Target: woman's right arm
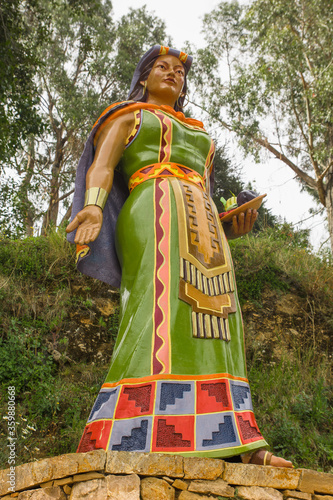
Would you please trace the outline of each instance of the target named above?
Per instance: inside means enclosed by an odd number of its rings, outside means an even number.
[[[115,169],[120,160],[125,148],[125,143],[134,126],[134,113],[128,113],[110,122],[101,132],[97,143],[94,160],[87,173],[86,178],[86,190],[93,188],[103,188],[108,194],[111,191]],[[97,237],[101,229],[103,220],[103,213],[101,208],[96,205],[88,205],[80,211],[66,229],[68,233],[76,229],[75,243],[82,245],[94,241]]]

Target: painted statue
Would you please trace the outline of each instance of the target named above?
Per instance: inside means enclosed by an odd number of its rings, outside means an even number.
[[[90,414],[78,450],[82,452],[97,449],[180,454],[184,456],[227,457],[241,455],[243,462],[292,467],[291,463],[266,451],[267,445],[258,428],[253,411],[245,361],[243,327],[232,262],[226,236],[237,237],[250,231],[257,217],[257,211],[250,209],[233,217],[231,223],[221,224],[216,208],[210,196],[213,173],[214,144],[201,122],[184,117],[182,110],[187,88],[186,77],[193,59],[185,53],[155,44],[141,59],[134,73],[128,100],[111,105],[101,116],[93,128],[78,167],[72,220],[67,229],[70,241],[77,243],[79,268],[82,272],[120,288],[121,306],[119,331],[108,374]]]

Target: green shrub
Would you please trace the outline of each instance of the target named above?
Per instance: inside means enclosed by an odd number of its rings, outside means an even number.
[[[292,461],[296,467],[307,467],[310,462],[313,468],[324,468],[329,471],[333,466],[333,439],[331,425],[333,418],[333,400],[329,360],[326,356],[321,356],[309,350],[306,355],[290,358],[290,353],[286,352],[279,363],[268,365],[253,360],[249,370],[249,377],[257,422],[261,431],[275,453]]]
[[[0,383],[4,386],[15,384],[17,392],[27,391],[34,388],[36,384],[45,383],[51,383],[55,366],[52,358],[48,353],[42,342],[41,336],[34,331],[23,326],[21,322],[13,320],[7,332],[6,338],[0,338]]]
[[[296,288],[301,296],[308,296],[310,300],[315,300],[317,307],[324,308],[324,313],[330,318],[331,305],[333,301],[333,267],[327,260],[326,255],[314,255],[308,245],[307,235],[302,232],[294,232],[290,229],[280,230],[273,228],[269,228],[256,235],[249,235],[245,237],[230,241],[230,246],[235,267],[237,285],[241,303],[247,300],[256,301],[260,303],[262,294],[266,287],[276,290],[287,291],[292,287]]]
[[[14,240],[4,239],[0,240],[0,275],[17,277],[22,279],[35,280],[40,280],[53,279],[57,276],[61,275],[68,276],[68,272],[74,269],[74,246],[70,245],[66,240],[63,232],[54,230],[46,237],[32,237],[21,240]]]

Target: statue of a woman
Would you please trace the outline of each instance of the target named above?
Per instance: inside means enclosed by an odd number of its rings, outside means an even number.
[[[186,118],[181,112],[187,88],[186,77],[193,59],[183,52],[156,45],[143,56],[135,71],[128,100],[109,107],[94,126],[78,168],[72,220],[66,231],[77,231],[71,238],[78,244],[79,270],[116,286],[120,284],[121,307],[119,331],[108,374],[89,417],[78,451],[87,451],[98,448],[144,452],[166,452],[187,456],[228,457],[241,454],[244,462],[288,466],[292,464],[265,451],[267,444],[259,431],[253,411],[245,361],[243,328],[232,263],[226,237],[210,194],[210,186],[214,153],[214,145],[201,122]],[[237,237],[250,231],[257,217],[256,209],[234,216],[232,223],[224,226],[228,237]]]

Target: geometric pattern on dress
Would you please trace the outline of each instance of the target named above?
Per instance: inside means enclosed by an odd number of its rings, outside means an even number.
[[[148,110],[153,114],[159,119],[161,128],[158,162],[169,162],[171,157],[172,137],[172,133],[173,123],[169,116],[158,110]]]
[[[180,191],[180,197],[177,190],[177,199],[179,196],[183,213],[185,209],[185,216],[186,224],[184,234],[181,236],[186,238],[186,243],[185,252],[181,252],[181,256],[187,261],[191,261],[196,262],[196,267],[201,268],[203,273],[208,277],[216,276],[231,270],[231,266],[225,250],[224,237],[219,220],[218,215],[214,208],[211,198],[201,189],[192,183],[180,182],[175,178],[171,185],[179,185]]]
[[[253,410],[251,395],[250,388],[248,384],[240,381],[235,381],[231,380],[230,383],[232,396],[233,400],[233,404],[235,411]]]
[[[197,390],[196,405],[198,414],[208,413],[212,413],[224,411],[232,411],[232,403],[230,393],[228,380],[227,379],[221,380],[206,382],[197,382]]]
[[[108,390],[102,389],[98,395],[95,402],[89,417],[88,422],[100,419],[112,419],[114,416],[114,412],[117,401],[118,393],[120,388],[114,388],[116,389]]]
[[[228,318],[218,317],[219,312],[214,311],[210,314],[204,314],[200,312],[196,312],[195,309],[196,304],[194,304],[192,315],[193,337],[207,339],[220,339],[228,342],[231,340],[229,324]],[[231,306],[223,307],[221,302],[221,308],[226,314],[231,311],[231,310],[234,305],[233,295],[221,296],[230,302]],[[180,281],[180,294],[184,287],[184,282]]]
[[[142,118],[142,110],[138,110],[134,112],[134,125],[133,129],[128,137],[125,142],[125,149],[129,147],[137,136],[141,128]]]
[[[152,417],[145,417],[122,420],[116,420],[113,425],[109,447],[109,450],[118,451],[127,451],[150,452],[150,446],[152,426]]]
[[[213,140],[212,139],[210,149],[206,158],[205,165],[204,175],[203,176],[207,192],[210,193],[210,176],[213,166],[213,162],[215,154],[215,145]]]
[[[201,415],[197,416],[196,425],[196,441],[198,450],[212,450],[237,446],[241,445],[238,435],[233,412],[228,412],[224,413]]]
[[[134,173],[129,180],[128,185],[130,193],[136,186],[141,184],[147,180],[164,178],[169,177],[176,177],[181,179],[181,180],[195,184],[203,190],[205,190],[204,182],[202,176],[196,171],[186,166],[172,162],[161,162],[145,166]]]
[[[152,414],[153,410],[154,397],[155,383],[149,383],[147,384],[143,384],[131,386],[123,386],[120,393],[115,414],[115,419],[130,418],[137,416]]]
[[[263,437],[260,432],[256,423],[254,415],[252,412],[241,412],[243,413],[236,414],[236,418],[241,439],[244,444],[250,443],[258,440],[263,439]]]
[[[175,416],[155,417],[154,424],[152,451],[194,451],[194,427],[195,417],[192,415],[183,415],[181,416]]]
[[[179,382],[158,381],[157,384],[155,411],[155,415],[167,415],[194,414],[195,400],[195,387],[193,381]]]
[[[105,450],[118,450],[143,452],[190,453],[217,453],[234,455],[248,451],[247,446],[255,441],[259,447],[267,444],[260,433],[253,412],[246,408],[252,408],[249,386],[246,379],[230,377],[226,374],[177,376],[169,374],[145,377],[124,380],[117,383],[104,383],[94,406],[77,451],[83,452],[101,448]]]
[[[86,425],[85,429],[77,450],[78,453],[91,451],[97,449],[102,449],[106,450],[107,445],[109,438],[112,426],[112,420],[99,420]]]
[[[187,260],[181,257],[180,260],[180,276],[183,280],[191,285],[196,289],[204,293],[210,297],[214,297],[218,296],[219,300],[221,295],[227,294],[235,291],[233,277],[231,271],[226,272],[222,274],[218,274],[213,277],[208,277],[199,271],[196,266],[192,264]]]
[[[170,364],[171,360],[171,350],[170,327],[168,319],[170,316],[170,271],[169,267],[170,255],[170,226],[171,222],[170,217],[170,187],[168,181],[164,179],[160,179],[155,182],[154,189],[155,210],[154,223],[155,227],[154,252],[154,291],[153,324],[152,372],[154,374],[169,373],[171,368]]]
[[[228,316],[237,310],[234,291],[235,291],[231,262],[227,250],[227,243],[216,209],[213,205],[211,198],[198,187],[191,183],[181,182],[176,178],[170,180],[174,192],[179,223],[178,232],[180,265],[179,298],[191,306],[192,314],[192,326],[193,336],[197,338],[221,339],[227,342],[231,340]]]

